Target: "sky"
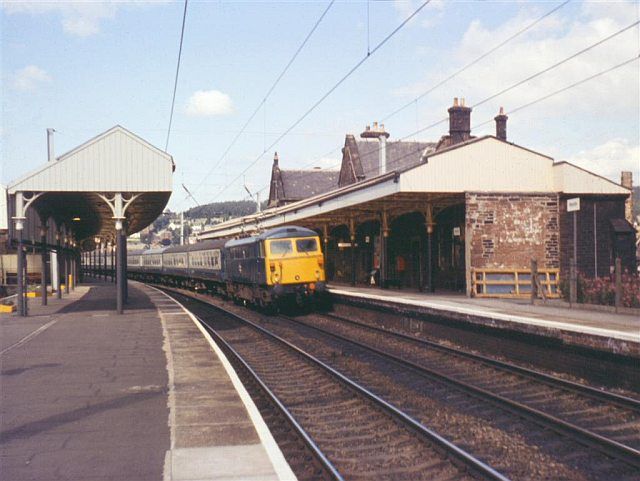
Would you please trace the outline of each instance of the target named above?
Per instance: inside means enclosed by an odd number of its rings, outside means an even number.
[[[335,1],[263,105],[264,97],[328,6],[329,0],[289,1],[189,1],[174,116],[167,150],[175,160],[174,191],[168,207],[176,212],[196,205],[180,186],[184,183],[198,203],[249,198],[244,186],[266,199],[274,151],[278,152],[281,168],[338,168],[345,134],[358,134],[375,121],[383,121],[391,139],[436,141],[447,132],[447,123],[427,127],[446,118],[454,97],[466,98],[466,105],[480,104],[472,112],[472,135],[494,134],[493,118],[502,105],[508,115],[508,140],[561,161],[569,161],[619,183],[621,170],[632,170],[636,185],[640,183],[640,64],[638,60],[527,107],[518,108],[635,57],[640,53],[640,29],[637,25],[581,55],[490,100],[484,100],[640,20],[639,1],[570,1],[534,26],[441,85],[433,87],[559,5],[564,1],[432,1],[378,49],[378,45],[422,4],[415,0],[381,1]],[[55,128],[55,155],[62,154],[118,123],[164,151],[170,114],[184,3],[165,1],[56,2],[1,1],[0,16],[2,115],[0,129],[0,182],[5,184],[47,162],[46,128]],[[342,78],[365,57],[365,61],[294,128],[290,128]],[[258,106],[258,113],[233,145],[233,140]],[[407,103],[410,107],[389,116]]]

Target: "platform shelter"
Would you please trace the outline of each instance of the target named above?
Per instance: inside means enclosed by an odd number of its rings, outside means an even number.
[[[501,111],[496,118],[496,135],[471,136],[471,109],[456,100],[449,110],[449,132],[437,142],[390,141],[383,125],[367,127],[358,140],[350,133],[345,138],[342,165],[333,188],[296,201],[283,203],[282,199],[305,197],[298,190],[305,188],[304,175],[297,171],[295,184],[287,185],[278,160],[274,160],[269,210],[220,224],[200,235],[201,239],[247,235],[260,230],[290,224],[314,228],[323,237],[328,280],[344,283],[465,292],[469,295],[529,295],[531,287],[532,259],[537,264],[547,295],[557,295],[560,273],[575,255],[579,271],[591,276],[606,275],[618,256],[630,270],[635,269],[633,229],[625,218],[625,204],[630,198],[630,185],[623,186],[566,162],[557,162],[552,157],[508,141],[506,133],[507,115]],[[581,199],[582,210],[576,216],[566,210],[569,199]]]
[[[48,130],[49,159],[47,163],[8,185],[6,191],[9,216],[9,238],[17,253],[18,312],[22,315],[27,315],[25,298],[26,278],[25,252],[38,252],[40,256],[40,279],[42,303],[46,304],[48,282],[60,297],[63,283],[67,290],[73,287],[79,275],[82,253],[108,244],[116,246],[117,293],[116,306],[120,314],[126,299],[126,237],[146,227],[161,214],[168,202],[172,191],[172,175],[175,168],[172,156],[144,140],[121,126],[117,125],[57,158],[53,153],[53,130]]]

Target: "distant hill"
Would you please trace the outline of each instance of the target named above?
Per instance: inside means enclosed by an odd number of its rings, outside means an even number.
[[[256,205],[254,201],[243,200],[241,201],[234,201],[216,202],[192,208],[184,212],[185,217],[190,219],[199,218],[210,218],[223,217],[225,220],[230,218],[239,217],[255,213],[256,209]]]

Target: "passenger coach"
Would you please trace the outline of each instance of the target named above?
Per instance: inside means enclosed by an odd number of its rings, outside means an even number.
[[[300,304],[314,300],[325,292],[324,260],[318,236],[314,231],[299,227],[284,227],[267,231],[261,235],[234,240],[212,240],[189,245],[158,249],[150,249],[141,253],[131,253],[128,257],[129,272],[132,277],[142,280],[226,295],[237,301],[248,302],[264,307],[289,298]]]

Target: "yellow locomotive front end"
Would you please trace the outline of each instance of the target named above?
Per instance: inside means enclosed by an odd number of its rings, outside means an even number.
[[[267,285],[272,287],[275,294],[279,296],[289,294],[294,294],[298,296],[309,296],[325,291],[325,281],[324,260],[318,236],[293,237],[287,238],[266,239],[264,243]]]

